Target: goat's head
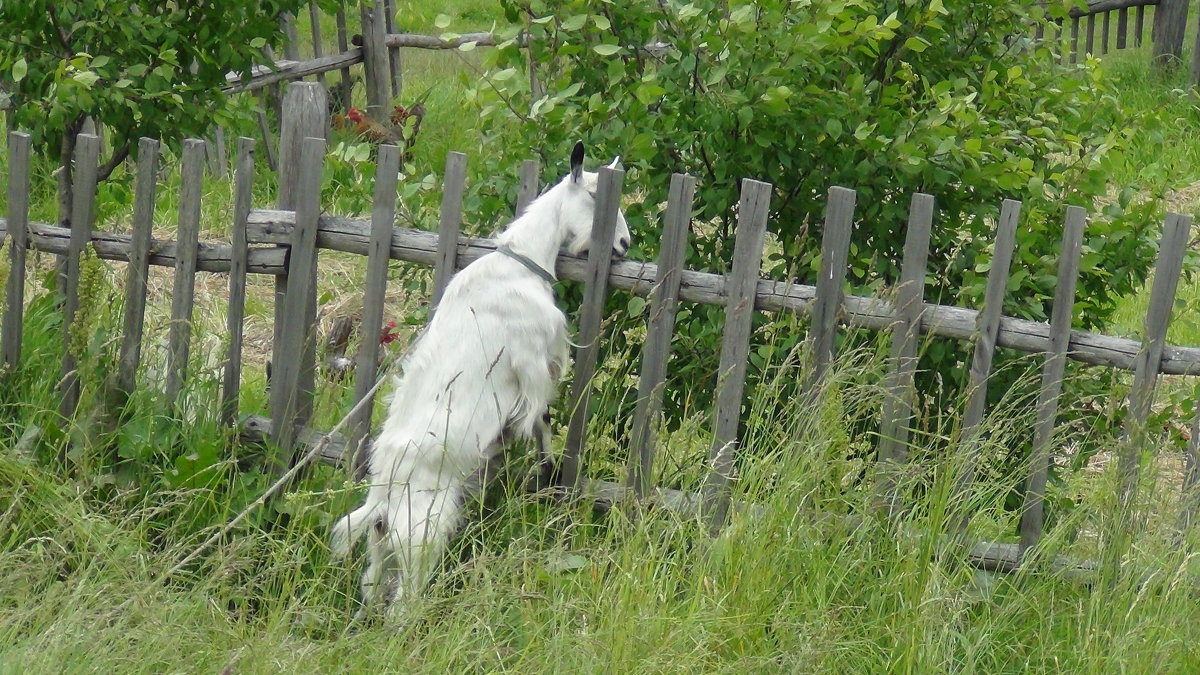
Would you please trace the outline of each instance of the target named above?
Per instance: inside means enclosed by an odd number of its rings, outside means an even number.
[[[564,247],[573,255],[579,255],[590,249],[598,185],[598,173],[583,171],[584,145],[580,142],[575,145],[572,153],[570,174],[562,179],[560,187],[563,196],[560,205],[560,220],[564,235]],[[611,250],[616,257],[624,257],[631,244],[630,232],[622,210],[618,208],[616,226]],[[619,169],[619,156],[608,166]]]

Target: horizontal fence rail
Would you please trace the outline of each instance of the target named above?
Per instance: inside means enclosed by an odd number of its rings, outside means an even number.
[[[1138,340],[1073,329],[1067,352],[1068,358],[1088,364],[1133,371],[1142,345]],[[322,215],[319,220],[316,245],[321,249],[364,255],[370,254],[370,219]],[[816,296],[815,285],[759,279],[755,295],[755,310],[809,315]],[[966,341],[972,340],[978,319],[979,310],[946,305],[926,304],[919,321],[921,334]],[[1001,317],[996,346],[1032,353],[1044,353],[1051,349],[1050,324],[1016,317]],[[894,304],[886,299],[847,295],[842,320],[847,326],[886,331],[896,322]],[[390,258],[433,267],[438,257],[438,234],[396,226],[391,237]],[[249,214],[247,239],[250,244],[290,244],[295,221],[295,212],[256,208]],[[613,261],[607,282],[611,288],[649,297],[659,281],[658,265],[651,262]],[[684,269],[680,276],[679,300],[708,305],[725,305],[725,277],[718,274]],[[1200,347],[1165,346],[1158,372],[1169,375],[1200,375]],[[44,223],[30,223],[30,246],[46,253],[66,254],[71,230]],[[247,271],[258,274],[286,275],[286,248],[250,248]],[[197,271],[229,272],[233,248],[229,243],[201,242],[197,258]],[[124,262],[130,260],[130,234],[95,232],[92,241],[99,258]],[[456,259],[456,270],[495,250],[493,240],[460,235]],[[557,260],[556,273],[559,278],[580,282],[586,281],[586,259],[563,254]],[[151,242],[149,261],[154,266],[175,267],[177,243],[158,240]],[[0,217],[0,238],[6,234],[7,220]]]

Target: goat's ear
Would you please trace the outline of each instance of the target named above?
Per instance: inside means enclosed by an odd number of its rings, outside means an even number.
[[[623,167],[620,160],[620,156],[616,156],[610,164],[608,168],[617,169],[622,169]]]
[[[582,176],[584,155],[584,146],[581,141],[576,143],[571,154],[570,162],[571,168],[570,174],[573,182],[579,182]]]

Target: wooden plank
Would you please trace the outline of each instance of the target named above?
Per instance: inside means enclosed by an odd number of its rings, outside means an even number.
[[[1126,508],[1131,505],[1136,488],[1139,459],[1145,441],[1147,421],[1150,413],[1165,341],[1192,222],[1192,217],[1169,213],[1165,220],[1144,329],[1143,345],[1136,360],[1134,378],[1129,394],[1127,415],[1119,454],[1119,469],[1122,481],[1122,506]]]
[[[887,376],[884,386],[886,393],[882,407],[880,437],[877,460],[880,470],[880,482],[877,491],[889,515],[898,513],[901,505],[897,491],[900,465],[907,461],[909,428],[912,412],[915,372],[917,367],[921,316],[924,310],[924,294],[929,244],[935,201],[930,194],[915,193],[911,200],[900,281],[897,290],[896,320],[892,328],[892,344]]]
[[[1118,15],[1116,41],[1116,48],[1118,50],[1127,48],[1128,21],[1129,17],[1128,7],[1121,7],[1118,11]]]
[[[1107,11],[1103,13],[1103,17],[1101,49],[1100,53],[1103,55],[1108,53],[1108,48],[1110,40],[1111,13]]]
[[[299,200],[311,196],[304,193],[298,184],[302,172],[309,169],[302,164],[302,149],[306,138],[327,138],[329,126],[329,112],[326,92],[318,83],[294,82],[288,86],[283,105],[280,141],[280,174],[277,207],[294,211]],[[288,350],[284,333],[288,324],[294,317],[287,315],[288,301],[286,295],[291,285],[288,272],[275,278],[275,316],[272,364],[276,365],[282,360],[292,361],[292,365],[315,362],[315,340],[299,343],[308,351],[303,354]],[[302,320],[299,325],[312,326],[316,321],[315,291],[307,299]],[[314,371],[306,368],[300,371],[300,380],[294,385],[302,392],[311,392],[315,384]],[[305,396],[294,402],[299,405],[293,417],[303,419],[308,416],[311,399]],[[296,241],[297,233],[293,232],[279,243],[289,247]],[[316,269],[311,267],[312,278],[306,287],[316,289]],[[281,403],[272,393],[272,410],[276,411]],[[278,467],[281,473],[288,467]],[[289,260],[289,271],[293,264]],[[300,339],[293,334],[292,339]]]
[[[380,349],[379,337],[383,329],[383,316],[389,261],[389,245],[395,221],[398,173],[402,154],[401,149],[393,145],[380,146],[373,204],[370,250],[364,288],[361,340],[357,361],[355,379],[355,404],[367,396],[375,385],[378,376]],[[363,480],[367,469],[367,446],[364,441],[369,433],[372,405],[365,406],[357,419],[351,421],[348,433],[349,447],[354,448],[354,460],[351,467],[351,473],[355,480]],[[452,152],[463,159],[458,164],[458,172],[464,169],[465,156]]]
[[[1193,48],[1189,82],[1192,87],[1200,88],[1200,32],[1199,30]],[[1200,11],[1197,15],[1200,16]]]
[[[1135,46],[1142,47],[1146,9],[1144,5],[1139,5],[1136,10],[1135,31]]]
[[[321,12],[316,2],[309,2],[308,6],[313,57],[320,58],[324,55],[320,28]],[[328,86],[323,72],[316,73],[316,81],[324,87]]]
[[[436,307],[456,268],[457,247],[462,217],[462,202],[465,186],[466,155],[458,152],[450,152],[447,157],[444,181],[443,199],[441,205],[437,261],[435,265],[431,306]],[[386,255],[387,242],[383,242],[383,254]]]
[[[713,444],[709,454],[710,472],[703,489],[703,517],[712,532],[719,530],[727,520],[730,506],[730,484],[733,472],[752,325],[756,284],[760,269],[772,188],[771,184],[744,178],[738,208],[738,223],[735,238],[733,265],[726,284],[727,298],[719,368],[717,376],[716,402]]]
[[[967,392],[968,401],[962,424],[959,443],[963,456],[954,491],[953,504],[960,512],[956,525],[959,531],[965,530],[970,518],[966,502],[970,487],[974,480],[979,457],[978,437],[985,413],[987,392],[997,340],[999,325],[1015,244],[1015,237],[1022,203],[1014,200],[1005,200],[1002,205],[993,254],[985,292],[984,306],[979,317]]]
[[[248,263],[247,220],[252,206],[253,192],[255,140],[242,136],[238,141],[238,149],[235,179],[235,198],[231,240],[231,263],[229,277],[229,297],[227,315],[228,349],[223,371],[223,382],[221,398],[221,419],[224,426],[236,425],[239,410],[247,271]]]
[[[1081,207],[1069,206],[1066,213],[1063,240],[1051,317],[1051,348],[1046,354],[1038,403],[1030,465],[1030,472],[1027,478],[1020,524],[1020,545],[1019,550],[1021,557],[1040,540],[1044,525],[1044,500],[1052,447],[1052,437],[1056,422],[1069,343],[1083,237],[1086,224],[1086,211]]]
[[[26,255],[29,237],[28,230],[31,137],[28,133],[13,131],[8,135],[8,178],[7,189],[9,274],[7,279],[2,331],[0,331],[0,370],[14,370],[20,361],[22,343],[25,281],[26,277]],[[4,237],[0,237],[0,244],[4,243]]]
[[[388,44],[388,49],[391,89],[393,98],[400,98],[403,91],[402,69],[400,47]],[[385,45],[387,35],[396,33],[394,22],[396,14],[395,0],[384,0],[385,36]]]
[[[539,186],[539,165],[537,161],[532,159],[523,161],[520,170],[520,180],[517,200],[514,212],[517,216],[521,215],[527,206],[538,196]]]
[[[274,361],[271,400],[272,417],[277,423],[274,440],[281,454],[275,469],[285,470],[291,466],[296,429],[307,422],[307,415],[311,410],[313,372],[315,368],[315,322],[309,310],[315,294],[316,250],[316,234],[320,205],[320,193],[325,143],[322,138],[304,138],[299,158],[300,172],[296,186],[296,227],[289,257],[289,272],[283,312],[284,327],[274,354],[286,357]]]
[[[630,451],[627,484],[640,499],[650,494],[654,453],[654,431],[661,413],[667,364],[671,354],[671,343],[675,322],[681,275],[692,217],[696,179],[690,176],[674,173],[671,181],[654,291],[651,295],[646,341],[643,348],[637,399],[630,436]]]
[[[273,143],[273,135],[264,110],[258,110],[256,114],[259,130],[262,137],[262,145],[269,170],[273,173],[279,170]],[[264,97],[259,102],[264,105],[267,103]]]
[[[1070,61],[1073,64],[1078,62],[1079,48],[1079,41],[1080,17],[1072,17],[1071,34],[1071,41],[1070,48],[1071,52]]]
[[[589,400],[599,352],[601,322],[609,289],[608,278],[624,174],[623,170],[604,167],[598,171],[598,185],[583,302],[580,310],[578,344],[574,365],[574,376],[569,408],[571,412],[562,467],[562,479],[565,487],[572,489],[578,485],[581,471],[581,458],[585,447]]]
[[[222,90],[227,93],[237,93],[257,90],[278,85],[283,82],[299,80],[306,76],[339,70],[348,70],[350,66],[364,61],[364,52],[359,48],[352,48],[339,53],[288,64],[284,67],[255,74],[248,78],[238,79],[236,74]]]
[[[1072,331],[1069,357],[1080,362],[1132,371],[1141,346],[1139,341],[1082,331]],[[765,312],[783,312],[801,315],[811,314],[816,287],[787,281],[758,280],[756,309]],[[980,312],[973,309],[929,304],[921,320],[921,333],[959,340],[974,340]],[[321,248],[367,255],[370,224],[365,219],[321,216],[318,244]],[[1049,323],[1004,316],[1001,322],[996,346],[1040,354],[1050,348]],[[895,308],[887,299],[856,296],[845,297],[844,324],[870,330],[887,330],[895,323]],[[393,259],[431,266],[436,262],[437,234],[429,232],[396,227],[389,252]],[[722,306],[726,301],[724,276],[685,269],[681,276],[680,301]],[[644,296],[651,294],[658,269],[652,262],[613,261],[609,279],[611,287]],[[250,214],[250,239],[252,243],[280,243],[288,241],[294,224],[294,212],[258,209]],[[1160,372],[1173,375],[1200,375],[1200,348],[1169,346],[1165,348]],[[460,237],[458,269],[495,250],[495,243],[489,239]],[[560,254],[555,267],[558,278],[583,282],[587,277],[587,260]],[[40,232],[55,231],[52,227],[35,224],[31,226],[38,249],[53,252],[66,248],[38,237]],[[251,271],[256,271],[255,264],[271,265],[280,258],[273,255],[256,260],[257,249],[251,253]],[[213,268],[220,268],[220,246],[213,253]],[[109,255],[109,244],[101,241],[100,256]],[[112,259],[121,259],[118,251]]]
[[[834,355],[839,315],[844,311],[844,290],[848,255],[853,225],[852,221],[857,193],[850,189],[834,186],[829,189],[822,243],[821,263],[813,309],[813,346],[812,358],[813,368],[808,389],[814,396],[821,386]]]
[[[167,402],[173,406],[179,406],[189,360],[199,232],[199,226],[205,151],[204,140],[189,139],[184,142],[181,169],[181,186],[178,225],[176,234],[178,245],[171,305],[171,319],[168,336],[165,394]]]
[[[365,68],[365,84],[367,96],[367,114],[374,119],[383,120],[388,118],[387,106],[392,99],[389,58],[385,38],[384,5],[382,0],[373,0],[369,2],[364,0],[360,6],[360,11],[364,44],[362,48]]]
[[[299,41],[295,15],[289,12],[284,12],[281,16],[282,27],[285,35],[284,48],[285,57],[289,60],[296,61],[299,59],[299,54],[298,45]]]
[[[65,256],[69,252],[70,229],[44,223],[29,223],[30,248],[48,253]],[[132,252],[131,235],[93,231],[91,243],[100,259],[128,262]],[[279,248],[257,249],[249,251],[248,271],[255,274],[280,275],[285,273],[286,249]],[[230,272],[231,248],[229,244],[202,242],[199,249],[197,270],[207,272]],[[176,261],[177,242],[171,241],[152,240],[150,244],[149,265],[174,268]],[[0,234],[6,229],[4,219],[0,218]]]
[[[1181,62],[1189,8],[1189,0],[1161,0],[1156,6],[1154,14],[1153,39],[1151,63],[1157,70],[1168,69]]]
[[[125,399],[135,391],[140,360],[147,291],[149,257],[152,235],[159,164],[159,141],[143,137],[139,141],[132,233],[129,242],[130,246],[129,263],[126,270],[125,305],[120,353],[120,366],[116,381],[116,391]]]
[[[341,78],[338,84],[339,92],[337,98],[342,104],[337,110],[342,111],[348,107],[351,100],[353,83],[349,66],[342,66],[340,72]],[[347,22],[344,6],[339,4],[336,15],[337,37],[339,52],[346,54],[349,50]]]
[[[218,126],[214,131],[213,136],[207,144],[207,156],[209,164],[209,170],[212,175],[218,178],[224,179],[227,175],[228,171],[228,162],[226,154],[224,130]]]
[[[71,353],[72,331],[74,319],[79,306],[78,288],[81,256],[91,236],[98,172],[99,139],[96,135],[79,134],[74,155],[73,188],[73,201],[70,222],[71,233],[66,258],[66,276],[63,330],[64,350],[60,388],[62,395],[60,413],[64,418],[71,419],[78,405],[79,387],[75,356]]]
[[[1095,31],[1096,23],[1094,14],[1088,14],[1087,19],[1086,54],[1093,55],[1095,54]]]

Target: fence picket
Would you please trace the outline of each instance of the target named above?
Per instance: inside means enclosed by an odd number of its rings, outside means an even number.
[[[398,174],[402,152],[396,145],[385,145],[380,147],[374,194],[370,243],[364,290],[360,343],[355,376],[355,402],[362,400],[373,388],[378,376],[380,344],[379,340],[383,327],[383,313],[390,256],[389,251],[395,219]],[[367,445],[363,442],[370,428],[372,405],[366,405],[357,419],[351,421],[348,433],[348,446],[354,454],[350,469],[355,480],[360,480],[366,475]]]
[[[353,84],[349,65],[340,70],[340,80],[338,84],[338,92],[333,96],[342,104],[335,109],[340,111],[345,110],[350,104]],[[336,14],[336,29],[339,52],[344,54],[349,50],[348,33],[346,16],[344,7],[340,2]]]
[[[1103,13],[1102,36],[1101,55],[1107,54],[1110,41],[1111,13],[1107,11]]]
[[[885,388],[886,392],[882,408],[878,461],[881,481],[878,492],[889,515],[897,513],[901,507],[897,490],[900,466],[907,461],[909,426],[911,422],[921,316],[924,309],[924,294],[929,244],[935,201],[930,194],[915,193],[911,200],[900,282],[896,291],[896,321],[892,328],[892,345]]]
[[[844,308],[844,288],[856,197],[855,190],[834,186],[829,189],[822,243],[821,263],[813,307],[813,369],[808,388],[811,396],[815,396],[822,385],[834,355],[839,316]]]
[[[1087,19],[1086,54],[1090,55],[1095,55],[1095,29],[1096,27],[1095,14],[1088,14]]]
[[[988,381],[990,377],[1005,292],[1015,245],[1015,237],[1022,203],[1014,200],[1005,200],[1002,205],[993,254],[985,292],[984,306],[979,315],[967,390],[968,402],[960,436],[960,447],[964,450],[963,465],[956,479],[954,507],[961,512],[956,526],[960,531],[965,530],[969,517],[965,502],[975,475],[979,451],[977,447],[978,436],[985,413]]]
[[[648,494],[653,473],[654,431],[661,411],[667,363],[669,359],[687,238],[691,223],[696,178],[681,174],[674,174],[671,181],[654,290],[649,305],[649,317],[638,385],[638,394],[630,436],[630,451],[627,483],[640,499]]]
[[[522,164],[520,170],[520,179],[517,200],[514,212],[517,216],[521,215],[526,207],[537,197],[539,188],[539,165],[537,160],[525,160]]]
[[[367,99],[367,114],[377,120],[386,120],[388,116],[387,106],[392,97],[389,60],[385,37],[385,24],[384,17],[386,13],[383,0],[362,1],[360,9],[362,27],[365,79]]]
[[[248,257],[247,221],[252,205],[252,191],[254,175],[254,156],[255,140],[242,136],[238,141],[238,151],[235,180],[235,197],[229,279],[229,296],[227,318],[227,329],[229,336],[228,351],[224,371],[221,404],[221,418],[223,424],[230,426],[236,423],[239,411],[242,350]]]
[[[320,138],[305,138],[301,146],[295,206],[296,222],[290,253],[283,315],[285,323],[282,333],[282,344],[276,345],[276,354],[288,355],[275,363],[271,392],[271,404],[274,440],[280,454],[276,468],[280,474],[292,465],[293,446],[299,426],[305,424],[311,411],[315,365],[315,320],[308,308],[315,303],[316,237],[320,206],[320,194],[325,142]]]
[[[771,184],[744,178],[742,183],[732,269],[726,280],[726,306],[719,368],[717,378],[715,421],[713,428],[714,441],[709,455],[710,471],[704,486],[702,515],[712,532],[719,530],[727,520],[730,504],[730,485],[734,464],[755,304],[755,299],[772,189]]]
[[[1118,10],[1117,32],[1116,39],[1116,50],[1125,49],[1127,46],[1128,20],[1128,7],[1123,7]]]
[[[1070,62],[1073,64],[1078,63],[1079,47],[1080,17],[1072,17],[1070,52],[1071,50]]]
[[[205,151],[204,140],[189,139],[184,142],[181,171],[181,191],[177,235],[177,253],[171,305],[171,318],[168,341],[165,395],[170,405],[178,405],[184,382],[190,350],[190,342],[198,248],[200,211]]]
[[[81,255],[91,237],[98,173],[99,138],[95,135],[81,134],[77,138],[74,159],[73,201],[70,222],[71,234],[65,263],[66,277],[63,331],[64,347],[60,388],[62,395],[60,414],[65,418],[72,417],[78,405],[79,389],[75,358],[70,349],[73,323],[79,304],[78,291]]]
[[[438,303],[456,269],[458,239],[462,220],[462,202],[465,186],[466,155],[458,152],[450,152],[447,157],[445,172],[443,198],[441,207],[438,246],[438,257],[435,267],[432,299],[431,303],[434,308]]]
[[[394,99],[402,96],[403,84],[401,56],[399,47],[388,45],[388,63],[391,87],[391,95]],[[396,15],[395,0],[384,0],[384,8],[385,30],[386,34],[397,33],[394,24],[394,19]]]
[[[126,273],[125,306],[120,353],[120,367],[116,381],[116,391],[122,399],[127,399],[136,388],[137,372],[140,362],[148,279],[149,255],[154,219],[160,145],[158,141],[150,138],[140,138],[139,143],[133,224],[130,241],[130,255]]]
[[[1146,9],[1145,5],[1140,5],[1136,8],[1135,31],[1135,47],[1141,47],[1142,45],[1144,30],[1144,25]]]
[[[22,342],[25,280],[26,276],[26,255],[29,235],[28,228],[31,136],[27,133],[12,131],[8,138],[7,230],[8,234],[10,268],[6,285],[6,297],[2,333],[0,333],[1,370],[16,368],[20,361]],[[1,244],[5,237],[0,237]]]
[[[1037,410],[1030,464],[1030,472],[1027,479],[1021,516],[1019,553],[1023,558],[1025,553],[1039,541],[1044,527],[1044,496],[1049,467],[1053,433],[1057,417],[1068,348],[1070,343],[1072,318],[1084,231],[1086,224],[1086,211],[1081,207],[1069,206],[1066,213],[1063,240],[1051,317],[1051,348],[1046,354]]]
[[[305,138],[325,138],[328,132],[329,116],[326,92],[318,83],[294,82],[288,86],[284,102],[279,151],[280,155],[279,188],[277,204],[280,209],[295,210],[298,200],[312,197],[304,192],[297,183],[307,168],[301,162]],[[290,360],[295,365],[297,357],[303,363],[315,362],[315,340],[301,343],[307,351],[303,354],[281,350],[285,342],[283,331],[290,317],[286,316],[287,293],[290,286],[289,271],[276,277],[275,288],[275,316],[272,364],[277,366],[281,360]],[[300,373],[301,379],[294,386],[305,392],[314,391],[313,369],[303,368]],[[304,306],[304,319],[301,325],[312,326],[316,320],[315,291]],[[294,416],[298,420],[305,420],[310,412],[310,397],[301,397]],[[316,269],[313,265],[308,286],[311,290],[316,288]],[[271,408],[274,414],[283,403],[275,397],[273,388]],[[289,246],[294,240],[290,239],[282,243]],[[296,255],[293,250],[288,257]]]
[[[1134,378],[1128,397],[1128,414],[1123,432],[1119,464],[1122,481],[1122,505],[1127,508],[1132,502],[1136,486],[1139,456],[1145,437],[1146,425],[1152,403],[1165,341],[1192,222],[1192,217],[1169,213],[1165,220],[1144,329],[1143,347],[1136,360]]]
[[[589,398],[599,352],[600,330],[605,301],[608,295],[608,277],[624,173],[622,170],[605,167],[599,170],[594,219],[588,261],[588,275],[579,316],[579,346],[575,353],[574,375],[569,408],[571,412],[562,467],[563,486],[574,488],[579,484],[582,456],[585,446]]]
[[[1186,534],[1191,528],[1195,520],[1196,512],[1200,505],[1200,491],[1197,487],[1200,482],[1200,406],[1197,406],[1191,426],[1191,436],[1185,454],[1185,473],[1181,487],[1182,505],[1179,528],[1181,534]],[[1200,387],[1195,387],[1194,400],[1200,400]]]
[[[321,12],[316,2],[309,2],[308,5],[313,58],[321,58],[323,55],[323,50],[320,27]],[[316,81],[324,87],[328,87],[325,76],[322,72],[316,74]]]

